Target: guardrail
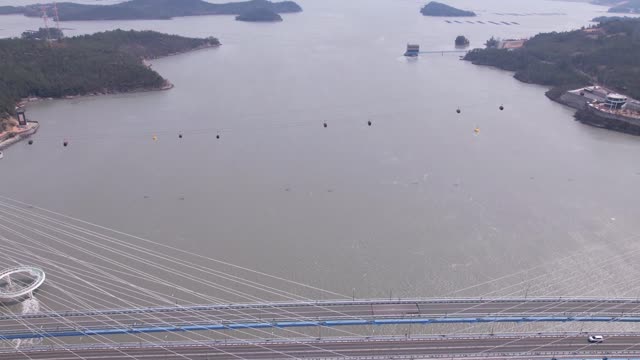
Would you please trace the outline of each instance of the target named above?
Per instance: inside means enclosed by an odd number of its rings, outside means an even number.
[[[183,306],[113,309],[82,311],[45,312],[34,314],[12,315],[0,316],[0,320],[23,319],[33,318],[90,316],[127,314],[142,313],[194,311],[233,310],[279,308],[304,307],[333,307],[337,306],[378,305],[449,304],[469,304],[506,303],[580,303],[597,302],[611,304],[640,304],[640,298],[615,298],[611,299],[592,297],[562,297],[518,298],[512,297],[508,298],[440,298],[436,299],[412,298],[403,299],[331,300],[288,302],[253,303],[235,304],[194,305]]]
[[[219,331],[249,329],[309,327],[368,326],[399,325],[418,324],[422,325],[468,323],[543,322],[640,322],[640,317],[629,318],[619,317],[591,317],[537,316],[535,317],[494,317],[472,318],[407,318],[385,319],[361,319],[314,321],[289,321],[238,323],[215,323],[194,325],[174,326],[122,327],[106,327],[63,329],[42,329],[38,331],[24,331],[4,332],[0,334],[0,340],[32,339],[70,337],[95,336],[125,335],[151,333],[210,331]]]
[[[175,342],[153,343],[90,344],[83,344],[55,345],[20,347],[20,349],[0,349],[0,354],[58,351],[65,350],[76,352],[84,350],[103,350],[116,349],[121,350],[134,349],[181,348],[235,346],[240,344],[262,346],[278,344],[308,344],[314,346],[333,343],[389,341],[405,342],[412,341],[423,341],[449,339],[457,339],[480,340],[488,338],[509,338],[574,337],[587,335],[587,333],[575,332],[555,332],[553,333],[526,333],[518,334],[510,333],[504,334],[472,336],[458,335],[445,336],[429,335],[422,335],[409,338],[398,336],[357,337],[323,338],[299,338],[270,340],[266,339],[252,340],[218,340],[202,342]],[[510,358],[514,359],[555,358],[567,360],[601,359],[606,356],[611,360],[640,360],[640,351],[620,350],[608,350],[602,351],[595,348],[587,350],[571,351],[500,352],[462,353],[411,355],[339,357],[323,357],[323,359],[357,359],[361,360],[370,359],[422,359],[429,358],[482,359],[486,360]],[[640,333],[598,333],[607,336],[640,336]],[[632,356],[623,358],[610,356]]]
[[[228,320],[215,319],[217,324],[226,325],[241,323],[250,323],[258,321],[273,323],[300,322],[349,321],[377,321],[381,324],[388,320],[410,322],[431,319],[433,323],[470,322],[527,322],[548,320],[556,322],[561,319],[567,321],[600,322],[613,320],[617,322],[637,322],[640,317],[640,313],[629,313],[621,315],[617,313],[603,313],[596,316],[577,313],[564,313],[560,316],[542,316],[538,313],[512,315],[506,314],[466,313],[462,315],[442,315],[430,316],[426,314],[410,314],[351,316],[325,316],[321,317],[301,316],[289,317],[285,315],[275,318],[260,315],[248,318],[240,317]],[[135,319],[129,318],[119,323],[125,326],[141,327],[166,326],[168,321],[148,319]],[[56,324],[49,326],[40,325],[41,329],[72,330],[81,327],[90,328],[92,323],[98,324],[102,321],[93,318],[85,322],[83,327],[81,323],[73,327]],[[189,317],[182,320],[175,317],[170,323],[177,326],[186,325],[211,325],[212,319],[199,320]],[[16,332],[5,331],[4,334]],[[479,321],[470,321],[472,319]]]

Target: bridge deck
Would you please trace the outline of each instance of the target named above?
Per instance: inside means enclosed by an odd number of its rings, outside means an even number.
[[[77,336],[96,334],[124,334],[169,331],[220,330],[248,328],[359,325],[376,325],[414,323],[426,324],[437,323],[478,322],[607,321],[640,322],[640,302],[635,299],[616,299],[610,300],[588,299],[498,299],[494,300],[466,299],[429,300],[412,299],[408,300],[375,300],[258,304],[221,305],[152,308],[16,315],[0,316],[0,339]]]
[[[599,344],[588,344],[585,334],[542,336],[530,334],[500,336],[436,338],[420,338],[394,337],[347,339],[297,339],[286,341],[267,341],[240,343],[236,342],[230,343],[219,342],[182,344],[170,343],[151,345],[132,344],[115,347],[99,346],[76,346],[68,350],[53,348],[24,348],[0,352],[3,360],[73,359],[82,358],[104,359],[159,358],[167,360],[188,358],[195,359],[225,360],[238,358],[255,360],[268,359],[312,358],[318,359],[344,357],[378,359],[427,357],[466,358],[480,357],[484,359],[507,358],[564,358],[568,357],[593,358],[606,354],[611,359],[640,354],[640,336],[635,334],[626,336],[606,336],[606,342]]]

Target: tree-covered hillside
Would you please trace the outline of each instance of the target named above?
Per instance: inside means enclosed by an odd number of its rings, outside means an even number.
[[[477,64],[497,67],[515,72],[515,77],[522,81],[557,87],[573,87],[593,83],[600,83],[636,98],[640,98],[640,19],[620,19],[602,23],[597,27],[568,32],[539,34],[526,42],[523,48],[514,50],[484,49],[477,49],[467,54],[465,59]]]
[[[215,4],[201,0],[131,0],[120,3],[107,5],[82,4],[67,2],[59,2],[57,5],[60,21],[85,20],[109,20],[142,19],[169,19],[174,17],[204,15],[239,15],[257,9],[267,9],[276,13],[289,13],[302,11],[301,7],[293,1],[272,2],[267,0],[253,0]],[[23,6],[0,6],[0,14],[23,14],[30,17],[42,17],[42,8],[40,4]],[[51,18],[55,15],[53,6],[47,6],[46,11]]]
[[[258,9],[254,9],[240,15],[236,16],[236,20],[240,21],[255,22],[278,22],[283,21],[282,17],[277,13],[271,10],[264,8],[260,8]]]
[[[639,13],[640,11],[640,0],[628,0],[626,1],[618,2],[617,5],[609,9],[609,12],[614,13]]]
[[[0,109],[0,118],[13,114],[16,101],[26,97],[58,97],[96,93],[126,92],[130,91],[161,88],[167,83],[160,75],[142,63],[142,58],[153,58],[219,44],[216,38],[199,39],[168,35],[150,31],[128,31],[116,30],[49,42],[41,40],[17,39],[0,39]]]
[[[476,16],[475,12],[458,9],[448,5],[434,1],[427,4],[421,9],[421,13],[426,16],[451,17],[472,17]]]

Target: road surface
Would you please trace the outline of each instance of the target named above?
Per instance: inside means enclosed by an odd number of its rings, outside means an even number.
[[[165,360],[180,359],[205,359],[210,360],[243,359],[258,360],[269,359],[312,358],[317,359],[343,357],[363,358],[408,357],[434,357],[447,355],[447,358],[476,356],[488,358],[495,357],[531,357],[540,356],[549,359],[554,356],[563,357],[614,356],[616,352],[623,352],[626,358],[640,355],[640,335],[605,336],[605,343],[591,344],[587,342],[587,335],[575,335],[537,336],[523,333],[522,337],[506,336],[489,336],[473,338],[419,338],[337,339],[321,340],[313,339],[278,342],[263,341],[253,344],[236,343],[232,344],[216,343],[200,344],[194,343],[182,345],[167,343],[163,347],[157,346],[141,347],[137,345],[123,346],[117,349],[109,348],[82,349],[77,347],[72,351],[62,350],[30,350],[22,347],[21,351],[0,352],[0,357],[4,360],[33,360],[44,359],[48,360],[97,359],[161,359]]]
[[[640,317],[640,302],[635,299],[600,300],[592,299],[560,299],[465,300],[461,299],[435,300],[378,300],[332,301],[300,303],[248,304],[131,309],[125,310],[103,310],[86,312],[47,313],[0,316],[0,335],[39,331],[42,332],[81,329],[137,328],[146,327],[215,324],[299,321],[370,319],[439,318],[459,318],[505,316],[613,316]]]

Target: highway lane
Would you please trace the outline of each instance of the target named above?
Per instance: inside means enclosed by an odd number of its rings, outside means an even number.
[[[522,356],[558,352],[570,355],[575,352],[580,354],[603,355],[618,351],[635,352],[636,358],[640,353],[640,335],[622,336],[607,336],[602,344],[588,344],[586,335],[558,336],[535,336],[523,333],[522,337],[503,336],[468,338],[409,338],[351,339],[346,340],[332,339],[324,340],[310,339],[272,342],[262,341],[254,344],[238,343],[178,344],[168,343],[161,347],[157,346],[141,347],[136,345],[124,346],[117,349],[103,348],[74,348],[73,352],[64,350],[54,350],[40,351],[22,348],[20,352],[0,352],[0,358],[7,360],[45,359],[49,360],[84,359],[117,359],[121,358],[150,359],[196,359],[221,360],[242,358],[258,360],[267,359],[302,358],[369,357],[427,356],[445,355],[449,357],[479,355],[487,357],[508,354],[518,354]]]
[[[148,309],[131,309],[124,311],[111,310],[88,312],[48,313],[0,316],[0,334],[23,332],[30,329],[47,330],[78,328],[144,327],[172,324],[176,326],[219,323],[273,322],[296,321],[403,318],[473,317],[514,316],[584,315],[589,316],[640,316],[640,302],[634,299],[614,300],[540,299],[480,300],[451,300],[447,302],[440,300],[419,300],[330,301],[314,303],[219,305],[187,307],[175,307]]]

